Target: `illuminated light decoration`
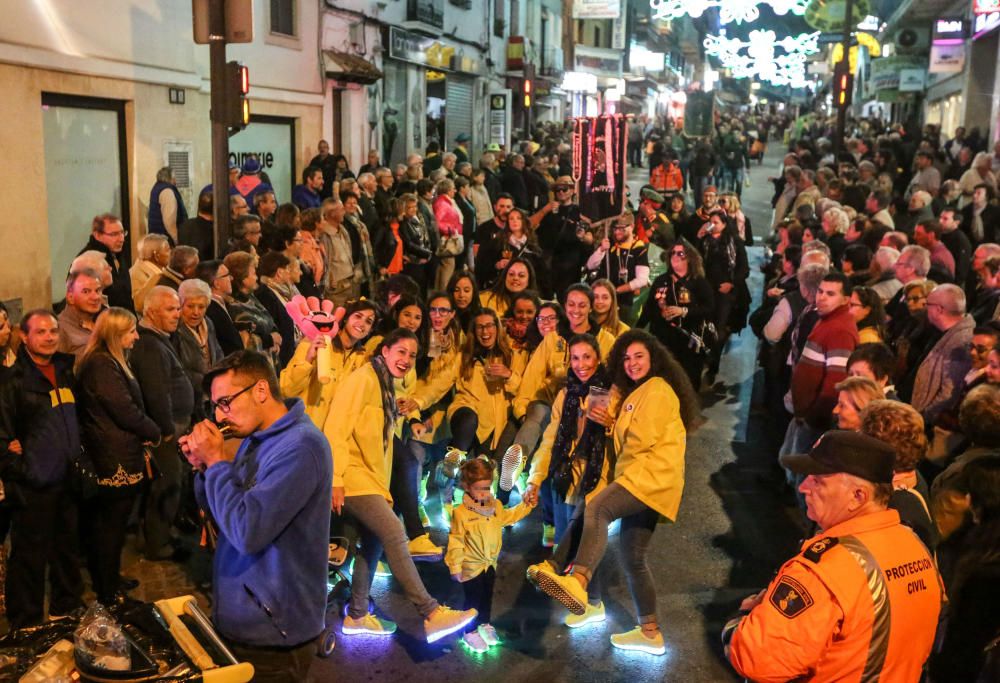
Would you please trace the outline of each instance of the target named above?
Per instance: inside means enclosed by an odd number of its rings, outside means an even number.
[[[807,0],[804,16],[805,21],[809,26],[822,32],[843,32],[846,12],[846,2],[842,0]],[[865,17],[870,14],[871,0],[853,0],[852,17]]]
[[[751,31],[747,41],[708,35],[704,41],[706,54],[717,57],[734,78],[757,78],[777,86],[787,85],[793,88],[804,88],[810,83],[806,73],[806,56],[819,52],[819,32],[790,36],[777,40],[774,31]],[[776,54],[776,48],[781,48],[785,54]]]
[[[759,6],[763,4],[770,6],[776,15],[784,15],[790,13],[801,16],[805,13],[809,0],[650,0],[650,6],[653,11],[652,20],[665,20],[689,16],[697,18],[710,8],[719,8],[720,24],[752,22],[760,17]]]

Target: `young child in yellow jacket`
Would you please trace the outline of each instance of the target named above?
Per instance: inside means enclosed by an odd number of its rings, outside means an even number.
[[[454,580],[463,584],[466,608],[478,608],[478,626],[464,635],[463,640],[472,651],[481,653],[500,642],[495,629],[490,623],[493,592],[497,562],[502,542],[503,528],[514,524],[530,514],[534,506],[524,502],[508,509],[492,495],[491,489],[495,464],[486,458],[474,458],[463,463],[460,473],[460,482],[465,492],[461,505],[454,508],[445,562]]]

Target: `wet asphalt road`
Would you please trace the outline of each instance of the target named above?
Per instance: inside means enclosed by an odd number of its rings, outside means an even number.
[[[316,681],[538,681],[543,683],[605,681],[737,681],[722,654],[718,634],[742,598],[763,588],[782,561],[792,554],[802,534],[793,504],[773,483],[774,435],[768,432],[768,415],[751,415],[757,341],[748,328],[731,340],[715,385],[702,391],[703,411],[709,422],[688,440],[684,497],[676,523],[658,526],[648,559],[657,582],[658,612],[668,650],[664,657],[618,651],[609,644],[608,635],[634,627],[634,608],[619,561],[616,538],[608,545],[605,597],[608,620],[574,631],[561,624],[566,611],[524,581],[525,567],[548,556],[549,551],[540,547],[541,522],[538,510],[507,533],[499,564],[492,619],[504,642],[483,656],[469,653],[455,636],[430,646],[423,641],[422,622],[391,579],[377,579],[373,596],[380,614],[398,622],[399,630],[394,637],[338,636],[336,649],[329,659],[314,661],[309,678]],[[743,191],[744,209],[751,219],[758,239],[769,231],[771,187],[766,178],[775,172],[780,158],[773,150],[763,166],[752,165],[751,186]],[[461,587],[451,581],[443,563],[417,565],[430,593],[447,604],[461,605]],[[756,298],[761,288],[761,249],[750,250],[753,273],[749,285]],[[631,172],[632,197],[636,197],[646,171]],[[447,531],[437,527],[431,535],[439,544],[446,545]],[[431,505],[431,519],[437,518],[437,505]]]

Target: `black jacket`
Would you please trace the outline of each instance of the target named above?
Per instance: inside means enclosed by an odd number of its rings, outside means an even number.
[[[204,218],[197,215],[190,218],[178,227],[178,240],[180,244],[192,246],[198,250],[200,261],[215,259],[214,232],[213,221]]]
[[[112,274],[112,284],[103,290],[108,299],[109,306],[118,306],[134,312],[134,304],[132,296],[131,280],[127,265],[120,256],[116,258],[109,248],[97,240],[91,235],[90,239],[78,255],[89,250],[98,251],[105,255],[105,259],[111,268]]]
[[[524,173],[509,165],[503,172],[501,178],[501,184],[504,192],[511,194],[513,198],[515,206],[526,210],[531,208],[530,203],[530,199]]]
[[[188,425],[194,412],[194,392],[187,374],[182,366],[169,337],[143,325],[139,325],[139,338],[132,350],[131,365],[141,390],[147,414],[155,421],[165,438],[175,435],[178,426]]]
[[[4,374],[0,386],[0,472],[6,480],[23,480],[35,487],[47,487],[63,483],[67,475],[70,461],[79,457],[81,446],[75,399],[76,380],[73,374],[74,356],[57,352],[51,361],[54,366],[58,389],[54,388],[38,368],[22,345],[15,362]],[[19,440],[24,454],[18,457],[8,452],[7,448],[11,440]]]
[[[989,204],[986,206],[980,216],[983,226],[984,235],[981,241],[974,240],[972,236],[971,231],[973,212],[973,205],[970,203],[963,208],[961,212],[962,218],[961,228],[974,246],[977,246],[982,243],[991,243],[996,242],[998,231],[1000,231],[1000,207]]]
[[[403,250],[404,256],[414,263],[418,261],[430,259],[433,255],[430,237],[427,229],[417,218],[403,219],[399,226],[399,234],[403,244]]]
[[[714,313],[714,293],[712,287],[704,277],[685,277],[674,282],[672,274],[668,272],[660,275],[652,283],[649,294],[638,320],[636,327],[648,327],[651,333],[676,355],[680,351],[689,348],[691,339],[678,328],[701,336],[703,323],[712,320]],[[660,312],[661,301],[663,306],[680,306],[688,309],[687,315],[667,321]]]
[[[226,307],[213,299],[209,304],[206,314],[207,319],[214,325],[216,336],[224,356],[244,348],[242,339]]]
[[[963,284],[967,281],[971,267],[972,247],[968,237],[960,228],[949,232],[942,232],[940,238],[954,258],[955,264],[955,275],[954,280],[956,283]]]
[[[495,204],[499,195],[504,191],[499,175],[495,171],[486,170],[484,180],[484,185],[486,188],[492,204]]]
[[[96,475],[103,486],[116,490],[137,486],[142,481],[145,471],[143,442],[153,442],[161,437],[161,429],[145,412],[141,390],[136,380],[128,376],[115,359],[107,352],[96,352],[89,357],[80,369],[78,389],[78,412],[83,445],[93,463]]]
[[[295,334],[295,323],[287,312],[284,305],[275,293],[266,284],[261,284],[256,291],[256,297],[271,316],[277,327],[277,331],[281,336],[282,340],[279,355],[280,364],[282,368],[286,366],[293,356],[296,347]]]

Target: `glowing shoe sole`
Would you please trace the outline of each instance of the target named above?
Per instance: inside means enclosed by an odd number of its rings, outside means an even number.
[[[636,628],[631,631],[620,634],[613,634],[610,638],[611,644],[615,647],[624,650],[642,652],[654,655],[664,655],[666,650],[662,634],[658,634],[656,638],[650,639],[643,635],[640,628]]]

